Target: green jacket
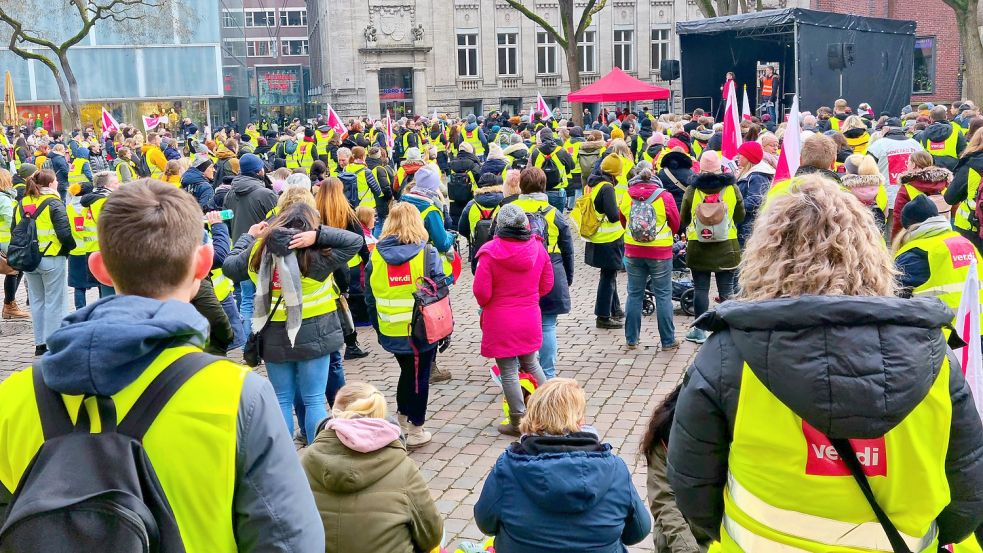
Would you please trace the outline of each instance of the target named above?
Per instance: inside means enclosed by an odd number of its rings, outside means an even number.
[[[325,530],[325,553],[428,553],[441,542],[443,529],[441,517],[430,495],[429,490],[416,465],[408,456],[399,438],[369,453],[361,453],[345,446],[334,429],[326,428],[319,432],[313,443],[304,451],[301,462],[308,477]]]
[[[711,539],[699,531],[691,529],[676,505],[675,495],[667,480],[666,469],[666,450],[663,444],[655,446],[647,458],[648,463],[647,476],[647,498],[654,522],[652,532],[656,553],[706,553]],[[695,535],[699,536],[699,542]]]

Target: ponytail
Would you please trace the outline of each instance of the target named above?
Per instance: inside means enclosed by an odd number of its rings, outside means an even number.
[[[48,187],[56,181],[55,173],[49,170],[43,170],[35,173],[27,179],[25,189],[25,196],[35,197],[40,196],[43,188]]]

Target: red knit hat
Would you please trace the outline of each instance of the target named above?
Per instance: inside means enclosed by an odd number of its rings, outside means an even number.
[[[750,141],[742,143],[737,152],[745,159],[753,165],[755,165],[761,162],[763,158],[763,150],[761,145],[757,142]]]
[[[671,150],[678,147],[685,151],[689,151],[689,147],[681,140],[677,138],[673,138],[668,141],[667,148]]]

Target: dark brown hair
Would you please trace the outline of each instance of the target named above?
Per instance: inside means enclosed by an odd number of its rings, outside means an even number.
[[[675,387],[655,408],[649,420],[645,434],[640,445],[640,453],[648,457],[658,445],[667,446],[674,417],[676,406],[681,388],[681,384]]]
[[[520,181],[519,186],[521,193],[525,194],[545,192],[547,183],[545,174],[543,170],[537,167],[527,167],[520,172]]]
[[[56,182],[57,178],[54,172],[50,170],[43,170],[34,173],[31,177],[28,178],[25,184],[25,195],[27,196],[36,197],[41,195],[41,190],[46,187],[51,187],[52,184]]]
[[[294,229],[301,232],[319,229],[319,218],[318,213],[315,209],[304,203],[296,203],[291,205],[273,219],[266,230],[257,239],[259,245],[250,260],[250,266],[254,272],[258,272],[260,267],[262,258],[266,248],[266,243],[269,236],[278,229]],[[310,247],[296,250],[298,264],[301,274],[306,276],[311,263],[311,256],[323,254],[321,249]],[[323,250],[327,253],[331,250]]]

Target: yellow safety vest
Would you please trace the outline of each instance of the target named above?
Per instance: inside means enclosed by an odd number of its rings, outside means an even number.
[[[543,216],[547,224],[547,242],[546,246],[548,253],[552,254],[556,253],[560,253],[559,244],[559,230],[556,222],[557,210],[546,201],[527,198],[521,198],[511,202],[529,215],[543,209]]]
[[[234,284],[231,279],[230,279],[224,275],[221,269],[213,269],[210,273],[215,295],[220,302],[225,300],[233,292]]]
[[[376,198],[369,186],[367,180],[367,174],[369,170],[365,165],[359,164],[351,163],[345,167],[344,172],[348,173],[355,174],[357,179],[357,190],[359,201],[358,205],[372,208],[376,208]]]
[[[237,417],[242,385],[249,369],[222,359],[203,369],[180,388],[150,427],[142,442],[177,522],[187,553],[236,553],[237,547],[233,524],[234,498],[236,479]],[[44,440],[34,393],[32,367],[12,375],[0,385],[0,419],[6,422],[0,426],[0,481],[9,490],[15,490],[28,466]],[[113,396],[119,422],[123,420],[138,398],[154,379],[177,359],[200,349],[184,346],[165,349],[135,381]],[[77,417],[84,396],[62,396],[73,423]],[[102,428],[94,401],[91,397],[85,404],[95,433]]]
[[[917,196],[925,194],[921,190],[907,183],[903,184],[908,194],[910,200],[914,200]],[[940,195],[944,195],[948,188],[946,185],[938,194]]]
[[[650,242],[641,242],[634,240],[630,231],[626,230],[624,236],[625,245],[661,247],[672,247],[673,243],[673,234],[671,229],[668,224],[664,199],[661,196],[661,192],[665,189],[659,189],[653,195],[651,205],[655,213],[655,226],[659,230],[654,240]],[[629,202],[621,205],[621,211],[626,221],[630,222],[631,205],[634,201],[629,198]]]
[[[392,337],[409,337],[414,303],[413,294],[416,290],[416,280],[426,275],[425,254],[427,246],[426,244],[418,254],[402,265],[389,265],[376,248],[371,252],[372,271],[369,283],[375,300],[379,331],[381,335]]]
[[[855,154],[865,155],[867,151],[870,139],[869,133],[865,132],[861,136],[854,138],[845,137],[848,144]]]
[[[446,132],[440,132],[436,138],[431,137],[430,143],[434,146],[437,153],[444,152],[447,150],[446,144],[447,136]]]
[[[485,154],[485,148],[478,135],[479,129],[477,128],[469,132],[466,129],[463,133],[464,141],[473,145],[475,155],[478,156]]]
[[[483,214],[488,214],[487,220],[495,217],[501,206],[497,205],[490,207],[481,205],[475,201],[471,203],[470,209],[468,212],[469,232],[469,236],[473,238],[476,225],[482,218]]]
[[[69,202],[66,206],[66,210],[72,234],[76,245],[68,254],[72,256],[84,256],[88,251],[90,236],[85,224],[86,213],[86,209],[76,202]],[[94,233],[90,239],[95,238]]]
[[[954,127],[948,138],[941,142],[934,142],[924,138],[921,143],[923,148],[934,157],[941,157],[958,158],[958,154],[957,150],[958,140],[960,135]]]
[[[971,213],[974,213],[976,209],[976,198],[980,186],[981,174],[975,169],[970,166],[967,175],[967,195],[965,199],[959,203],[955,214],[953,218],[953,227],[969,231],[976,231],[977,229],[970,222],[969,218]]]
[[[115,171],[121,183],[129,182],[133,180],[137,177],[136,166],[135,162],[122,158],[118,158]],[[124,164],[128,166],[130,171],[129,174],[129,178],[124,177],[122,170]]]
[[[914,296],[929,295],[938,298],[955,312],[958,311],[965,282],[973,259],[977,260],[977,272],[979,277],[983,278],[983,259],[972,243],[955,231],[949,231],[938,234],[915,239],[904,244],[897,252],[896,258],[912,249],[920,249],[927,253],[930,270],[929,280],[912,290]],[[983,304],[983,295],[981,295],[981,304]]]
[[[579,154],[583,141],[571,142],[568,141],[566,148],[567,152],[569,153],[573,161],[574,167],[570,172],[570,175],[578,175],[583,174],[579,164]]]
[[[842,124],[842,121],[836,117],[835,118],[835,115],[830,117],[829,122],[830,120],[831,130],[837,131],[841,131],[840,130]]]
[[[149,155],[148,155],[151,150],[156,149],[161,153],[161,157],[163,157],[162,151],[157,147],[153,147],[144,152],[144,158],[149,168],[151,173],[150,178],[158,180],[163,180],[164,170],[165,169],[161,168],[150,162]]]
[[[83,168],[87,165],[88,161],[83,158],[77,158],[72,161],[72,166],[69,172],[68,177],[69,185],[77,185],[82,186],[85,184],[90,182],[83,172]]]
[[[541,150],[537,150],[538,155],[532,166],[542,169],[548,156],[557,169],[560,175],[560,180],[554,189],[565,189],[568,184],[568,176],[565,165],[561,162],[557,156],[557,153],[563,149],[558,146],[550,153],[546,154]]]
[[[698,159],[700,158],[705,147],[704,144],[699,141],[694,139],[692,145],[696,158]]]
[[[725,203],[727,207],[727,217],[730,223],[727,235],[728,240],[737,238],[737,226],[734,221],[734,214],[737,204],[736,185],[729,185],[719,192],[721,202]],[[691,208],[691,222],[687,229],[687,240],[699,241],[699,235],[696,228],[697,208],[704,200],[709,195],[697,188],[694,191]]]
[[[725,510],[721,530],[721,544],[723,552],[754,551],[797,551],[819,553],[891,553],[891,547],[862,492],[828,439],[781,402],[745,363],[728,462],[729,473],[724,493]],[[851,440],[875,495],[913,552],[936,551],[936,516],[951,501],[945,467],[952,407],[949,392],[949,362],[945,358],[933,385],[924,399],[902,422],[878,439]],[[918,482],[918,493],[911,493],[912,482]]]
[[[101,251],[101,249],[98,241],[97,226],[99,215],[104,204],[107,198],[103,197],[96,200],[85,209],[85,230],[88,238],[87,249],[89,253]]]
[[[312,152],[315,148],[315,145],[308,142],[299,142],[294,154],[298,167],[305,169],[309,173],[311,166],[313,165],[314,159]]]
[[[442,268],[445,276],[448,277],[452,276],[453,247],[449,252],[442,253],[438,251],[438,255],[440,256],[442,264]],[[443,225],[443,220],[444,216],[442,210],[437,208],[435,205],[431,204],[421,212],[421,219],[425,222],[427,216],[430,212],[434,212],[438,213]]]
[[[306,277],[301,277],[302,307],[302,319],[307,319],[333,312],[337,309],[337,301],[340,295],[334,281],[333,275],[329,275],[327,279],[322,282]],[[282,301],[280,306],[272,313],[271,321],[284,322],[287,318],[286,306]],[[271,309],[276,303],[281,294],[278,279],[278,275],[274,275],[274,281],[271,287]],[[247,273],[254,284],[258,284],[258,275],[252,268],[251,263]],[[260,243],[258,240],[251,250],[250,258],[257,253]]]
[[[609,221],[604,213],[599,213],[599,217],[601,222],[599,227],[595,234],[586,239],[592,243],[601,244],[614,242],[623,237],[626,231],[619,220],[613,222]],[[600,192],[604,186],[614,186],[610,183],[605,182],[588,188],[584,191],[590,198],[591,204],[595,203]],[[621,206],[620,200],[618,205]],[[615,190],[617,196],[618,191]]]
[[[333,129],[330,129],[327,133],[323,133],[320,131],[315,131],[315,139],[317,155],[322,156],[328,155],[328,148],[330,140],[332,139],[335,133]]]
[[[51,217],[51,205],[49,204],[40,215],[36,216],[36,225],[39,249],[44,256],[54,257],[59,255],[62,245],[55,232]],[[26,212],[31,212],[28,206],[36,208],[42,204],[45,200],[50,199],[54,202],[60,202],[61,200],[59,196],[52,194],[44,194],[37,197],[24,196],[19,205],[24,206]],[[20,208],[15,207],[13,221],[15,226],[21,219]]]

